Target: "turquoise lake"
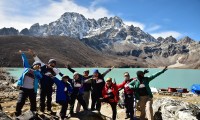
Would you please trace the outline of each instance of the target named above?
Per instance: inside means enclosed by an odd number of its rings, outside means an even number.
[[[190,89],[193,84],[200,84],[200,70],[186,69],[169,69],[163,74],[162,74],[153,80],[150,84],[151,87],[161,88],[176,87],[186,88],[190,90]],[[105,78],[110,77],[115,78],[115,79],[118,85],[120,83],[124,80],[123,77],[123,73],[125,72],[129,72],[131,76],[132,77],[136,77],[136,71],[140,70],[144,70],[144,68],[114,68],[111,72],[107,74]],[[22,73],[23,72],[23,68],[6,68],[11,75],[12,77],[13,75],[15,79],[18,79]],[[163,69],[153,68],[151,68],[150,67],[148,75],[147,73],[146,76],[149,76]],[[71,78],[73,75],[73,74],[65,68],[60,68],[60,69],[62,73],[70,76]],[[85,68],[74,68],[76,71],[82,74]],[[107,68],[98,68],[100,72],[100,73],[104,72]],[[91,74],[92,74],[92,70],[95,68],[87,68],[89,69]],[[58,74],[58,78],[60,78],[59,76]]]

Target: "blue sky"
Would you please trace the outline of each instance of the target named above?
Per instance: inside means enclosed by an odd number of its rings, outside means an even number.
[[[184,36],[188,36],[196,40],[200,40],[200,13],[199,15],[200,7],[200,0],[123,0],[125,1],[119,0],[0,0],[0,28],[5,27],[10,27],[12,26],[20,30],[26,27],[29,28],[33,24],[37,22],[41,24],[46,24],[57,19],[65,12],[78,12],[82,14],[88,18],[93,18],[97,19],[103,17],[107,17],[118,16],[122,18],[125,24],[131,25],[138,26],[144,31],[149,33],[155,37],[161,36],[165,38],[166,37],[171,35],[178,39]]]

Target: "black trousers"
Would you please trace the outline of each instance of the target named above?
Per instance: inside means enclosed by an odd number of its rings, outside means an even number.
[[[115,102],[109,102],[109,100],[107,99],[102,99],[101,102],[104,102],[109,103],[112,109],[113,114],[112,115],[112,119],[115,120],[116,120],[117,111],[116,107],[117,109],[117,103]]]
[[[18,100],[17,102],[15,115],[17,116],[21,115],[21,110],[23,107],[27,98],[29,98],[30,104],[31,104],[30,109],[32,111],[36,111],[36,92],[35,94],[34,89],[30,89],[22,88],[21,86],[20,90]]]
[[[73,94],[71,95],[70,106],[70,113],[73,113],[73,111],[76,98],[80,104],[81,104],[84,110],[87,110],[88,109],[86,105],[86,103],[83,98],[83,95],[81,94]]]
[[[46,101],[47,105],[47,110],[50,111],[51,111],[52,104],[51,106],[52,98],[52,87],[48,88],[41,88],[40,91],[40,111],[44,112],[45,110],[46,103],[45,105],[46,97],[47,99],[47,103]]]
[[[57,102],[61,105],[60,116],[61,118],[65,118],[68,106],[68,102],[66,101],[61,101]]]
[[[126,112],[127,116],[130,116],[130,119],[133,119],[134,113],[133,109],[133,105],[134,101],[133,94],[125,94],[125,102],[124,100],[125,104]]]
[[[91,109],[92,110],[96,110],[100,111],[101,107],[101,101],[98,99],[102,97],[101,95],[97,95],[93,93],[91,95],[92,100]]]

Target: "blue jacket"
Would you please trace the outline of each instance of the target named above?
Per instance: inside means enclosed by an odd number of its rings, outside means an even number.
[[[23,86],[25,74],[31,69],[31,67],[28,62],[28,60],[25,54],[23,53],[22,52],[22,57],[24,69],[24,71],[19,79],[17,83],[18,86]],[[37,92],[39,79],[43,78],[42,77],[42,76],[39,70],[34,70],[34,78],[35,76],[34,83],[34,90],[36,94]]]
[[[70,100],[70,96],[67,94],[71,94],[73,90],[73,89],[70,83],[68,82],[66,83],[61,80],[57,79],[59,78],[54,77],[54,79],[53,79],[57,87],[56,94],[56,102],[63,101],[69,101]],[[67,89],[65,92],[65,88],[67,88]]]

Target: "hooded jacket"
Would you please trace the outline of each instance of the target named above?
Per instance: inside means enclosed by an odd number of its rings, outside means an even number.
[[[70,83],[69,82],[65,83],[64,81],[57,79],[59,78],[54,77],[53,79],[57,87],[56,94],[56,102],[58,103],[60,101],[69,101],[70,99],[69,93],[70,94],[72,94],[73,89]]]
[[[147,77],[143,77],[143,84],[144,84],[147,91],[149,97],[152,98],[153,98],[153,94],[152,94],[149,84],[151,80],[152,82],[152,80],[160,75],[166,71],[167,70],[163,70],[157,73]],[[138,90],[139,92],[140,80],[137,78],[129,83],[129,87],[132,89],[135,89],[135,93],[136,99],[140,100],[138,99],[140,99],[139,93]]]
[[[84,91],[90,91],[91,89],[91,83],[83,83]],[[92,77],[92,75],[86,77],[86,76],[79,74],[79,76],[81,76],[84,82],[87,78],[88,79]],[[73,73],[77,72],[76,71],[70,67],[68,67],[68,70]]]
[[[24,82],[24,79],[27,72],[30,72],[28,71],[32,68],[31,67],[28,62],[28,60],[25,54],[23,52],[22,54],[22,58],[23,62],[24,70],[22,74],[17,83],[18,86],[23,86]],[[34,92],[37,93],[39,79],[43,78],[42,77],[42,76],[39,70],[34,70],[33,75],[34,73]]]
[[[44,63],[40,60],[38,56],[35,56],[34,59],[35,61],[39,61],[41,64],[41,73],[43,77],[42,78],[40,82],[41,88],[41,89],[45,90],[45,89],[49,91],[52,90],[52,87],[54,83],[54,80],[48,75],[50,74],[54,76],[56,76],[58,74],[62,77],[63,75],[60,71],[59,69],[55,68],[48,68],[46,64],[45,66],[45,63]]]

